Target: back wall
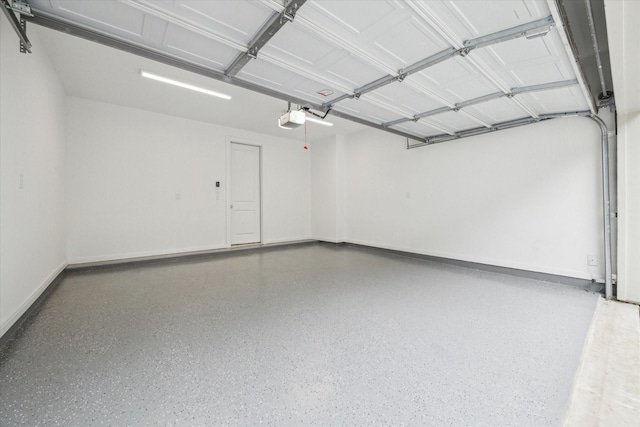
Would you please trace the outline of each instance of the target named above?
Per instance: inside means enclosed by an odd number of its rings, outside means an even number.
[[[226,194],[227,146],[232,141],[262,146],[262,225],[263,243],[307,239],[311,237],[310,155],[296,141],[84,99],[67,97],[68,135],[67,156],[68,256],[70,264],[222,248],[227,246],[226,216],[228,212]],[[221,188],[216,192],[215,181],[221,181]]]
[[[329,235],[327,225],[314,218],[314,230],[324,230],[315,237],[332,241],[336,240],[448,258],[585,279],[604,280],[600,132],[596,124],[585,117],[547,121],[536,124],[411,150],[406,150],[406,139],[376,131],[368,130],[347,136],[344,145],[323,141],[328,147],[320,151],[324,159],[312,162],[315,194],[328,200],[313,200],[316,205],[337,206],[345,211],[343,227],[346,231],[343,240]],[[321,191],[322,175],[336,169],[335,163],[329,166],[327,152],[344,167],[343,180]],[[588,266],[587,255],[595,256],[598,266]]]

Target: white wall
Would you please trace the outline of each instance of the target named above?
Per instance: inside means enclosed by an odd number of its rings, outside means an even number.
[[[349,136],[346,145],[347,241],[374,246],[475,262],[587,279],[603,280],[603,258],[599,128],[588,118],[547,121],[533,125],[406,151],[405,139],[374,131],[367,131]],[[597,255],[600,266],[590,268],[586,261],[589,254]]]
[[[67,184],[69,223],[68,251],[69,263],[75,263],[221,248],[227,246],[226,216],[228,204],[226,198],[228,145],[232,141],[262,146],[263,228],[263,243],[311,238],[310,195],[310,156],[297,141],[264,136],[255,133],[88,100],[68,97],[68,111]],[[215,186],[216,180],[221,182],[218,199]]]
[[[29,36],[35,46],[31,55],[18,53],[18,39],[6,19],[1,17],[0,25],[0,208],[0,336],[5,333],[66,265],[65,197],[64,192],[65,152],[65,95],[46,53],[42,50],[37,30],[30,27]]]
[[[337,201],[336,196],[337,175],[336,174],[336,136],[319,140],[310,143],[311,155],[312,210],[312,234],[314,239],[336,243],[337,225],[336,205]]]
[[[640,141],[640,83],[638,79],[640,72],[640,58],[637,53],[640,48],[640,28],[638,24],[640,17],[640,3],[636,1],[625,1],[605,0],[605,7],[610,55],[615,98],[618,111],[618,224],[619,228],[617,298],[623,300],[640,303],[640,269],[638,265],[640,254],[640,151],[638,142]]]
[[[640,112],[618,116],[618,174],[619,190],[618,197],[619,208],[618,279],[617,298],[621,300],[640,303]]]
[[[344,136],[337,135],[332,137],[314,141],[310,146],[311,151],[312,205],[313,238],[318,240],[336,243],[344,242],[345,214],[346,196],[345,191]]]

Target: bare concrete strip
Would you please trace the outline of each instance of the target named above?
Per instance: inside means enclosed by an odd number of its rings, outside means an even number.
[[[565,427],[582,426],[640,426],[640,308],[636,305],[600,299],[594,317],[585,347],[581,364],[576,376],[571,402],[564,421]]]

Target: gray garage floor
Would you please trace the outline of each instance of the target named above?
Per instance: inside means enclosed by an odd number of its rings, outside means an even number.
[[[571,287],[433,263],[350,247],[311,245],[264,251],[240,252],[201,260],[88,273],[69,274],[23,330],[0,353],[0,425],[97,425],[332,424],[509,425],[544,426],[560,424],[567,408],[573,379],[599,295]]]

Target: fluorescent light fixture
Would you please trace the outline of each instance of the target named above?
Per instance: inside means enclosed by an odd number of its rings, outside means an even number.
[[[183,88],[195,91],[213,96],[228,100],[230,100],[231,96],[189,84],[174,80],[154,74],[141,70],[140,72],[142,77],[143,77],[169,84]]]
[[[326,126],[331,126],[335,125],[333,123],[318,119],[308,116],[306,118],[307,121],[319,124]]]

